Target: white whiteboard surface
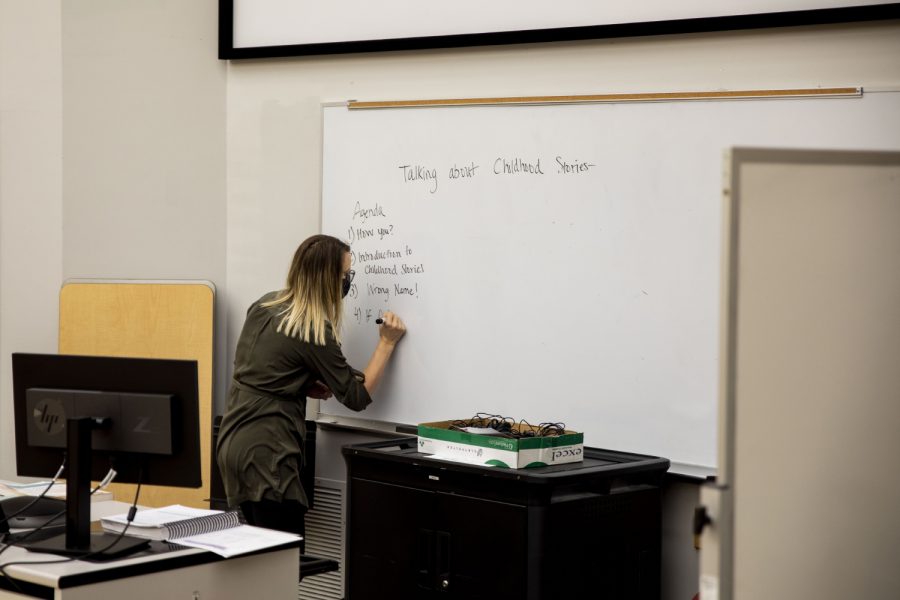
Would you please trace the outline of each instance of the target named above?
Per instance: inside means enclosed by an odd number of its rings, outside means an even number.
[[[636,2],[599,2],[595,0],[558,0],[552,3],[524,2],[513,0],[461,0],[423,4],[412,0],[393,0],[386,2],[355,0],[340,2],[298,2],[294,0],[233,0],[233,47],[240,48],[457,35],[619,24],[744,15],[889,4],[892,0],[759,0],[736,2],[724,2],[712,0],[682,0],[678,2],[659,0]]]
[[[364,367],[376,341],[378,311],[393,310],[406,320],[409,332],[400,345],[372,405],[362,414],[351,413],[332,400],[321,403],[322,414],[407,423],[470,417],[477,412],[497,413],[531,422],[558,421],[585,433],[586,445],[664,456],[677,463],[715,467],[720,292],[722,169],[724,151],[731,146],[866,149],[900,149],[900,93],[885,92],[854,99],[775,99],[578,105],[486,106],[350,111],[344,107],[324,108],[322,231],[351,241],[357,277],[347,304],[344,349],[352,365]],[[503,164],[540,166],[541,174],[503,172]]]

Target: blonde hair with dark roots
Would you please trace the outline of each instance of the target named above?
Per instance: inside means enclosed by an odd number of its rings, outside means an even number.
[[[336,339],[340,340],[343,309],[342,287],[344,254],[350,251],[349,245],[334,237],[320,234],[311,237],[302,242],[295,252],[289,271],[285,288],[272,300],[263,305],[268,307],[283,305],[278,331],[317,345],[326,345],[326,324],[330,321]]]

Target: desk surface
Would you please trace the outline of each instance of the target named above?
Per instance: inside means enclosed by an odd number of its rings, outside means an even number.
[[[68,588],[106,581],[229,560],[208,551],[180,546],[170,543],[153,541],[148,549],[120,559],[101,562],[92,562],[80,560],[69,560],[57,555],[32,552],[15,546],[10,547],[0,555],[0,565],[10,565],[4,568],[8,575],[18,580],[52,588]],[[91,512],[92,522],[104,517],[127,512],[129,504],[115,501],[92,502]],[[299,557],[299,538],[295,544],[290,543],[251,554],[259,554],[293,549]]]

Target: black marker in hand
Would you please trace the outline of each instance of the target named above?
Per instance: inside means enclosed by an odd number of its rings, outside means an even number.
[[[406,331],[406,327],[403,323],[397,316],[390,312],[386,312],[383,317],[380,317],[375,320],[376,325],[380,326],[379,331],[380,342],[384,341],[388,343],[393,347],[404,335]]]

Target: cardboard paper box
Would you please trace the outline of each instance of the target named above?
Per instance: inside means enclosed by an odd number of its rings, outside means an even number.
[[[516,438],[465,432],[450,428],[455,421],[423,423],[418,425],[418,451],[427,454],[435,454],[467,462],[517,469],[583,461],[583,434],[567,430],[561,435],[537,437],[522,437]],[[515,425],[517,429],[528,426]]]

